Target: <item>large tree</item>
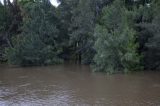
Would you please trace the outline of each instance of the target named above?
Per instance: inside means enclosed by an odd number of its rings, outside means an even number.
[[[87,61],[90,61],[92,57],[88,57],[92,55],[91,53],[90,46],[92,42],[93,38],[93,31],[95,24],[95,14],[92,7],[92,3],[91,0],[78,0],[76,7],[72,12],[71,22],[70,31],[70,43],[73,47],[74,53],[73,53],[76,57],[77,55],[77,61],[78,59],[80,63]]]
[[[21,14],[20,5],[19,5],[17,0],[14,0],[12,4],[10,1],[11,0],[4,0],[4,4],[2,5],[0,2],[0,43],[1,41],[0,49],[0,53],[1,57],[2,57],[4,58],[0,58],[0,61],[7,59],[5,58],[5,54],[4,52],[6,47],[12,47],[14,46],[12,42],[12,37],[16,35],[21,32],[20,31],[19,28],[22,22],[22,18]]]
[[[59,57],[58,55],[59,55],[62,49],[60,44],[60,40],[61,38],[59,35],[59,31],[57,28],[57,19],[55,16],[55,8],[50,4],[48,0],[43,0],[42,2],[38,1],[33,2],[29,2],[24,5],[25,16],[23,19],[22,33],[18,35],[18,36],[14,38],[14,48],[9,48],[8,52],[7,50],[8,55],[8,59],[11,64],[26,65],[38,65],[53,64],[58,63],[62,61]]]
[[[145,57],[144,58],[145,65],[147,69],[160,69],[160,53],[159,55],[160,49],[160,11],[159,13],[160,9],[160,2],[159,0],[155,0],[151,3],[151,7],[149,7],[152,11],[153,14],[152,15],[153,18],[152,18],[151,22],[146,22],[141,25],[149,32],[150,36],[148,39],[148,42],[145,43],[146,51],[144,53]]]
[[[137,52],[137,48],[138,46],[135,42],[136,38],[135,34],[136,35],[132,25],[132,12],[127,10],[124,5],[124,2],[119,0],[116,0],[112,5],[108,6],[103,9],[102,15],[100,19],[98,24],[96,26],[95,30],[95,34],[94,34],[96,38],[95,44],[95,48],[97,52],[94,58],[95,63],[93,66],[93,68],[97,71],[103,71],[111,73],[113,73],[120,70],[121,71],[125,71],[125,72],[137,69],[139,64],[139,57],[140,57]]]

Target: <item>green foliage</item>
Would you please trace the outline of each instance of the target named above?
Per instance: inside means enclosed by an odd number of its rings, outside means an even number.
[[[92,0],[79,0],[77,4],[77,7],[73,10],[71,19],[72,21],[70,27],[70,45],[73,47],[74,51],[73,55],[74,54],[79,56],[78,58],[81,63],[87,63],[92,61],[93,55],[91,46],[93,41],[93,33],[95,22],[95,15],[93,9],[91,8],[92,2]]]
[[[10,23],[8,22],[9,18],[9,14],[7,10],[4,5],[3,6],[0,2],[0,62],[4,61],[6,58],[5,57],[5,53],[6,41],[5,43],[4,39],[6,35],[6,31],[9,26]]]
[[[0,31],[4,31],[6,29],[4,29],[6,25],[6,21],[7,11],[6,11],[4,6],[0,3]]]
[[[155,0],[152,4],[152,8],[151,6],[153,14],[153,19],[151,23],[145,23],[145,26],[144,27],[150,32],[152,36],[148,39],[148,41],[145,45],[147,49],[145,53],[146,68],[151,69],[159,69],[160,67],[160,54],[159,56],[160,48],[160,42],[159,44],[160,40],[160,11],[159,13],[160,9],[160,2],[159,0]]]
[[[130,24],[132,23],[132,19],[131,21],[130,18],[131,12],[125,9],[124,4],[124,3],[119,0],[116,0],[113,4],[104,8],[98,25],[96,25],[95,32],[96,41],[95,42],[95,48],[97,52],[94,59],[95,63],[95,65],[93,65],[94,70],[99,71],[104,71],[109,73],[113,73],[118,71],[122,71],[126,72],[138,69],[139,67],[139,63],[140,57],[137,52],[136,49],[137,51],[138,44],[134,41],[136,41],[136,34],[134,30]]]
[[[141,65],[146,69],[159,69],[160,63],[159,49],[160,21],[160,0],[88,0],[58,0],[62,3],[58,8],[54,8],[50,3],[49,0],[16,0],[12,3],[7,0],[3,0],[5,1],[4,5],[0,4],[0,61],[8,59],[9,64],[26,65],[42,65],[62,63],[64,59],[65,60],[69,60],[88,64],[93,63],[93,69],[97,71],[104,71],[109,73],[113,73],[119,71],[127,72],[129,71],[141,69]]]
[[[134,22],[138,36],[139,50],[138,52],[142,54],[143,56],[143,58],[141,58],[141,63],[147,71],[148,70],[153,70],[158,69],[160,64],[159,60],[158,51],[158,37],[159,33],[158,31],[160,26],[159,25],[159,14],[160,6],[158,2],[160,1],[156,0],[152,0],[152,2],[150,1],[147,2],[143,5],[140,4],[140,6],[134,9]],[[147,4],[148,3],[150,4]]]
[[[8,59],[11,64],[24,65],[40,65],[53,64],[60,63],[63,61],[58,56],[60,53],[62,49],[59,42],[58,42],[60,38],[58,35],[59,32],[55,23],[56,23],[56,17],[50,12],[55,10],[54,9],[48,2],[42,1],[44,2],[29,3],[29,5],[26,4],[25,8],[26,10],[27,16],[24,20],[22,30],[23,32],[14,39],[15,41],[15,47],[13,48],[9,48],[7,51]]]

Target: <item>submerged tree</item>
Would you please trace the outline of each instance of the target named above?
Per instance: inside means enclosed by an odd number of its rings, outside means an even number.
[[[150,38],[149,36],[148,41],[145,45],[147,49],[145,52],[145,65],[147,69],[160,69],[160,53],[159,55],[160,49],[160,11],[159,13],[160,9],[160,1],[158,0],[154,0],[151,4],[150,10],[151,9],[153,14],[151,22],[146,22],[143,24],[142,24],[144,28],[145,28],[149,31],[147,32],[150,32]]]
[[[96,26],[95,30],[95,34],[94,34],[96,38],[95,45],[95,49],[97,52],[97,53],[94,58],[95,63],[93,66],[94,70],[99,71],[103,71],[111,73],[113,73],[120,70],[121,71],[128,72],[126,71],[137,70],[135,69],[139,68],[139,63],[140,57],[137,52],[137,50],[138,44],[134,41],[136,41],[136,34],[133,28],[132,27],[132,12],[127,10],[125,7],[123,2],[119,0],[116,0],[112,5],[108,6],[103,9],[101,18],[100,18],[99,22]]]
[[[20,33],[19,28],[21,24],[22,20],[21,12],[20,7],[20,6],[17,2],[17,0],[14,0],[13,4],[12,2],[11,4],[10,0],[4,0],[3,4],[0,3],[0,61],[2,61],[6,60],[5,53],[5,51],[4,53],[6,47],[13,47],[12,38],[13,37],[17,34]]]
[[[95,15],[93,10],[91,6],[92,4],[91,0],[78,0],[77,5],[77,7],[72,11],[72,15],[71,19],[72,21],[69,31],[70,29],[70,43],[73,47],[74,52],[75,56],[77,56],[76,60],[79,60],[80,63],[83,63],[90,62],[93,56],[91,48],[91,46],[93,39],[93,31],[95,23]]]
[[[59,31],[57,28],[56,23],[57,19],[54,14],[54,9],[50,4],[48,0],[44,0],[41,2],[37,1],[33,2],[29,2],[24,5],[25,15],[24,19],[23,20],[22,33],[15,38],[14,39],[14,48],[9,48],[7,52],[8,56],[8,59],[11,64],[26,65],[38,65],[53,64],[62,62],[62,60],[57,56],[60,54],[61,50],[59,39],[62,39],[57,35],[59,35]]]

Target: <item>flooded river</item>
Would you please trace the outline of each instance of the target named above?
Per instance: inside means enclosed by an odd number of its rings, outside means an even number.
[[[116,106],[160,106],[160,72],[139,72],[132,74],[123,75],[121,74],[111,75],[107,75],[103,73],[93,73],[88,66],[80,65],[61,65],[45,67],[32,67],[28,68],[13,67],[9,67],[5,65],[0,65],[0,106],[58,106]]]

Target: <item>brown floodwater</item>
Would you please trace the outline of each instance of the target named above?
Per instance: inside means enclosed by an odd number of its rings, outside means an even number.
[[[43,67],[28,67],[24,68],[16,67],[11,67],[4,65],[0,65],[0,106],[58,106],[116,106],[160,106],[160,72],[140,72],[124,75],[123,74],[109,75],[102,73],[93,73],[89,67],[84,65],[62,65]]]

